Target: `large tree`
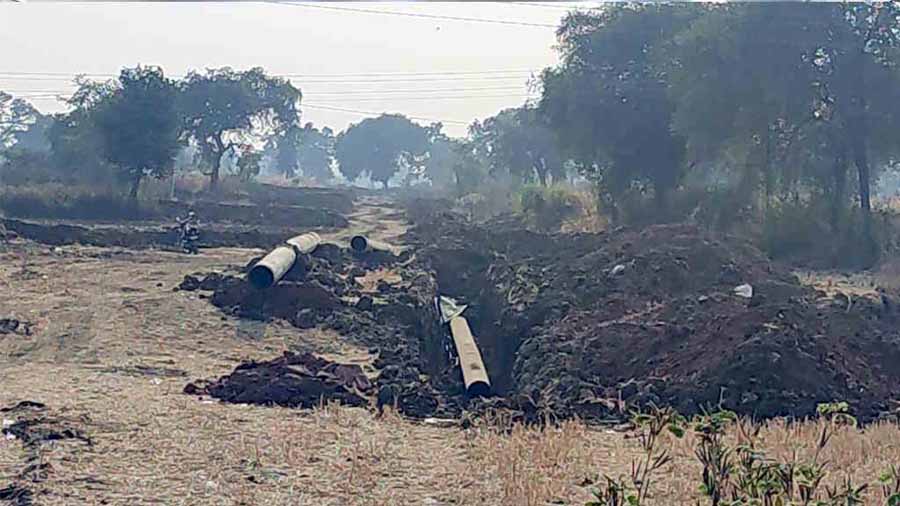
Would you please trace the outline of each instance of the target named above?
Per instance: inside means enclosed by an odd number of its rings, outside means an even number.
[[[510,175],[522,181],[536,180],[543,185],[547,185],[551,177],[558,179],[564,177],[563,160],[558,149],[554,131],[544,124],[533,107],[525,106],[518,108],[505,110],[482,122],[477,121],[469,128],[472,141],[488,160],[491,172],[496,175]]]
[[[615,200],[637,182],[650,186],[658,204],[662,206],[685,172],[685,139],[671,131],[670,126],[675,106],[667,94],[667,76],[660,70],[659,59],[666,53],[672,37],[697,17],[704,7],[680,4],[611,4],[601,11],[572,13],[565,18],[557,33],[562,63],[556,68],[546,70],[542,76],[543,91],[539,106],[542,116],[555,132],[566,157],[572,159],[583,173],[598,183],[601,193],[615,212]]]
[[[838,226],[840,209],[846,205],[847,170],[852,163],[857,173],[858,199],[868,224],[871,204],[869,186],[874,176],[872,169],[897,157],[900,140],[895,134],[900,113],[900,75],[895,68],[898,9],[892,4],[748,4],[721,5],[676,38],[670,70],[671,96],[679,104],[672,126],[690,139],[692,158],[720,159],[728,155],[742,164],[745,181],[760,181],[768,201],[773,194],[788,192],[796,195],[804,187],[823,192],[830,198],[832,226]]]
[[[36,109],[24,99],[16,98],[7,93],[0,91],[0,151],[11,146],[16,141],[16,136],[28,130],[31,125],[41,116]]]
[[[299,154],[298,152],[301,140],[301,130],[299,125],[293,124],[277,135],[272,141],[270,148],[274,149],[275,154],[273,162],[275,166],[276,171],[288,178],[295,177],[299,164]]]
[[[403,115],[385,114],[375,118],[368,118],[357,124],[352,125],[338,136],[335,146],[335,156],[342,174],[351,181],[365,174],[382,184],[386,189],[390,179],[401,169],[411,172],[419,172],[424,166],[429,147],[429,130],[411,121]]]
[[[129,197],[136,201],[141,180],[146,176],[163,177],[170,173],[179,145],[181,123],[177,107],[177,89],[173,81],[165,77],[163,71],[156,67],[137,67],[122,71],[117,81],[103,88],[103,95],[94,103],[90,105],[89,115],[102,141],[102,155],[118,169],[121,177],[130,184]]]
[[[326,126],[318,130],[311,123],[307,123],[299,134],[298,161],[300,169],[305,176],[315,179],[318,183],[327,183],[334,178],[332,167],[334,159],[335,137],[332,130]]]
[[[285,131],[297,122],[299,117],[298,108],[302,93],[285,79],[267,75],[262,69],[256,68],[246,71],[237,71],[227,68],[211,69],[204,73],[192,72],[181,83],[181,109],[186,121],[186,129],[207,157],[210,168],[210,186],[213,190],[218,184],[222,159],[225,154],[232,151],[240,144],[250,143],[257,139],[268,137]]]

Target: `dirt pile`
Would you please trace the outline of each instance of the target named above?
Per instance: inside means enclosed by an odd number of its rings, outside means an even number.
[[[169,225],[145,222],[138,224],[111,224],[79,225],[63,223],[28,221],[9,218],[0,218],[0,223],[20,237],[55,246],[78,244],[103,247],[142,248],[174,248],[179,244],[178,233]],[[296,230],[295,226],[266,227],[238,224],[218,224],[203,224],[199,242],[199,247],[269,247],[282,243],[286,237],[290,237]]]
[[[29,336],[32,334],[32,329],[33,325],[31,322],[23,321],[13,318],[0,318],[0,336],[8,334],[15,334]]]
[[[250,319],[281,318],[302,329],[318,326],[336,331],[345,339],[368,349],[376,355],[374,365],[382,371],[375,382],[379,389],[388,388],[392,393],[392,402],[405,414],[415,417],[443,416],[461,413],[462,387],[457,378],[446,381],[444,376],[448,371],[439,358],[444,345],[434,302],[436,287],[434,274],[422,270],[406,256],[395,256],[379,252],[356,253],[332,244],[322,244],[312,254],[301,256],[293,269],[276,285],[266,290],[256,290],[242,277],[213,273],[206,276],[187,276],[180,289],[195,290],[211,289],[210,302],[229,314]],[[259,391],[260,404],[275,403],[278,392]],[[242,271],[247,272],[258,259],[254,259]]]
[[[639,230],[618,229],[598,234],[542,234],[528,231],[513,217],[478,226],[454,214],[437,212],[421,218],[405,239],[413,256],[376,259],[328,244],[305,256],[276,288],[254,291],[241,277],[225,276],[188,280],[188,288],[214,289],[210,301],[225,311],[245,318],[283,318],[301,329],[322,325],[377,353],[377,389],[388,388],[401,412],[414,417],[455,416],[467,410],[509,409],[520,419],[539,419],[542,414],[600,419],[620,416],[621,400],[633,405],[670,404],[689,414],[715,404],[759,417],[812,415],[820,402],[847,401],[864,420],[889,410],[900,396],[900,318],[893,294],[857,301],[833,297],[801,284],[786,268],[772,263],[747,241],[711,234],[692,225],[660,225]],[[469,305],[464,314],[480,347],[496,396],[490,399],[466,399],[446,329],[440,325],[434,300],[439,293]],[[396,281],[366,282],[370,274],[389,270]],[[745,283],[753,288],[749,298],[734,291]]]
[[[308,353],[300,354],[285,352],[283,356],[270,361],[245,363],[240,365],[230,374],[210,383],[198,382],[188,384],[183,392],[192,395],[208,395],[226,402],[235,403],[311,408],[332,400],[351,406],[364,406],[368,404],[367,396],[372,393],[373,386],[359,366],[331,362]]]
[[[655,226],[640,231],[624,229],[598,234],[547,236],[497,224],[481,227],[442,214],[416,228],[409,237],[419,245],[420,256],[437,271],[439,291],[473,304],[467,313],[495,386],[510,399],[527,393],[545,410],[561,416],[608,417],[619,399],[639,405],[654,402],[674,405],[688,414],[717,404],[757,417],[814,415],[817,403],[846,399],[863,418],[871,418],[890,408],[892,400],[900,399],[900,332],[896,327],[895,304],[867,300],[848,306],[802,285],[785,269],[769,262],[755,247],[739,239],[714,236],[690,225]],[[750,300],[734,294],[735,286],[747,283],[755,290]]]

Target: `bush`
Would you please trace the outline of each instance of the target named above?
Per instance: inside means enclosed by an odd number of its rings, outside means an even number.
[[[115,188],[105,187],[93,187],[66,185],[58,183],[48,183],[23,186],[9,186],[0,188],[0,211],[10,217],[40,219],[130,220],[152,219],[157,213],[153,206],[138,205],[124,197]]]
[[[554,185],[547,187],[536,185],[525,185],[516,193],[513,204],[514,210],[524,216],[529,223],[541,230],[548,231],[560,229],[565,221],[576,216],[581,208],[582,199],[578,197],[572,187],[561,185]]]
[[[859,209],[847,209],[841,215],[837,223],[833,223],[828,209],[814,203],[784,201],[771,204],[764,217],[761,240],[762,249],[772,258],[814,268],[866,269],[875,265],[884,251],[892,248],[894,232],[889,214],[874,212],[871,225],[871,237],[867,236],[863,215]]]

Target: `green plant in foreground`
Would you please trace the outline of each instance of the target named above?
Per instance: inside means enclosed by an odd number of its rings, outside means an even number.
[[[878,481],[882,491],[887,506],[900,506],[900,467],[893,465],[880,476]]]
[[[671,408],[659,408],[653,405],[647,413],[636,412],[632,413],[632,422],[638,431],[637,436],[642,452],[642,459],[632,462],[631,476],[614,478],[605,475],[606,486],[593,492],[594,500],[586,503],[586,506],[638,506],[645,504],[653,479],[654,474],[664,467],[672,460],[668,450],[660,448],[660,441],[666,432],[680,439],[685,434],[685,419]]]
[[[847,427],[857,428],[857,419],[851,414],[847,403],[821,404],[817,410],[821,429],[810,457],[801,461],[795,450],[789,460],[781,462],[768,458],[760,448],[760,434],[763,426],[725,410],[705,413],[693,418],[692,427],[696,441],[694,453],[703,468],[699,490],[711,506],[857,506],[866,504],[864,494],[871,488],[869,483],[855,484],[849,475],[835,486],[823,485],[828,477],[829,466],[822,456],[835,432]],[[653,408],[649,412],[632,414],[643,456],[633,462],[630,476],[611,477],[606,474],[603,488],[593,491],[594,500],[584,506],[648,506],[649,492],[655,473],[671,462],[669,451],[659,446],[666,432],[678,438],[683,437],[686,424],[685,419],[669,408]],[[884,506],[900,506],[900,467],[893,465],[878,478]]]

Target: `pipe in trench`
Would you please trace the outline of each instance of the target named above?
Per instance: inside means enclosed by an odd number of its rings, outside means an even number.
[[[466,391],[469,396],[486,396],[490,394],[491,386],[489,378],[481,355],[470,329],[466,319],[461,316],[456,316],[449,321],[451,333],[460,362],[460,366]]]
[[[288,239],[286,246],[280,246],[275,248],[252,267],[248,274],[248,280],[255,289],[265,289],[272,286],[282,279],[285,274],[294,266],[299,254],[305,254],[315,250],[321,240],[316,233],[307,233]]]
[[[383,242],[368,238],[362,235],[356,235],[351,238],[350,245],[352,250],[358,253],[363,253],[372,251],[385,252],[395,254],[395,248],[388,244]]]

